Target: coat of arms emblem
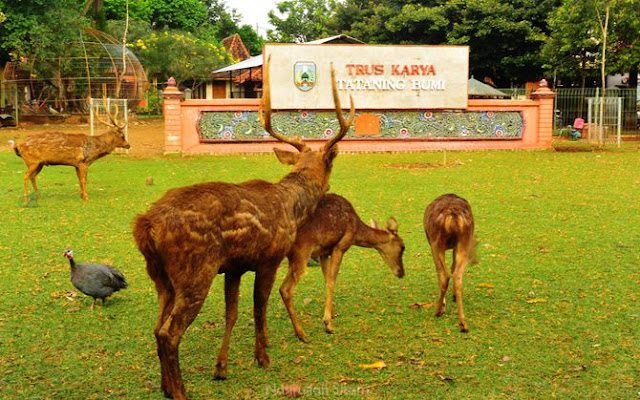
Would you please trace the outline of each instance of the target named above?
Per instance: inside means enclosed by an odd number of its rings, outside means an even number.
[[[305,92],[311,90],[315,86],[316,80],[316,67],[315,63],[311,62],[297,62],[294,66],[294,81],[297,88]]]

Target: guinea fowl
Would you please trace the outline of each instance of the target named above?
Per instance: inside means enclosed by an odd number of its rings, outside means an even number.
[[[68,258],[71,266],[71,282],[77,289],[86,295],[94,298],[91,307],[92,311],[95,305],[96,299],[101,298],[104,306],[105,299],[115,292],[128,287],[125,277],[121,272],[112,266],[101,264],[76,263],[73,258],[73,252],[70,248],[63,253],[64,257]]]

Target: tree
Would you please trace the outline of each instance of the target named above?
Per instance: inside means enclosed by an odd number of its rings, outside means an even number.
[[[252,56],[254,56],[262,53],[262,48],[264,43],[264,39],[248,24],[243,24],[237,31],[241,38],[243,42],[249,51]]]
[[[546,17],[560,0],[468,0],[460,1],[440,0],[406,1],[398,0],[346,0],[336,5],[335,15],[332,19],[334,29],[348,34],[368,43],[441,45],[445,44],[466,45],[470,47],[470,72],[481,77],[489,75],[500,85],[522,84],[527,81],[540,79],[542,72],[542,63],[538,56],[547,32]]]
[[[549,17],[550,37],[543,47],[541,55],[545,62],[544,67],[554,72],[554,76],[559,76],[566,80],[565,85],[573,81],[577,81],[581,87],[585,87],[588,78],[597,79],[597,60],[599,40],[597,36],[598,25],[595,9],[581,0],[567,0],[552,12]]]
[[[283,17],[279,17],[273,10],[268,13],[270,23],[277,29],[269,30],[267,34],[268,39],[272,41],[283,42],[306,42],[330,35],[332,31],[328,28],[330,24],[332,12],[335,8],[336,0],[290,0],[280,2],[276,4],[277,10]]]
[[[553,2],[539,2],[535,0],[468,0],[465,7],[460,7],[452,3],[447,3],[446,12],[452,24],[447,35],[447,44],[470,45],[470,71],[477,76],[490,76],[500,86],[508,86],[540,79],[543,71],[542,62],[538,56],[546,38],[543,20],[551,10]],[[527,11],[538,7],[538,13],[534,14]]]
[[[640,20],[629,16],[640,14],[640,3],[636,0],[591,0],[587,2],[578,0],[567,0],[551,14],[549,22],[551,28],[550,39],[543,49],[542,55],[546,62],[546,67],[562,77],[577,78],[581,87],[585,87],[588,80],[600,80],[600,84],[604,84],[604,77],[611,74],[622,73],[629,73],[628,87],[637,90],[638,67],[640,63]],[[625,126],[634,127],[636,123],[636,92],[627,93],[624,102],[626,119]],[[607,6],[610,14],[607,29],[607,43],[604,47],[605,18]],[[601,62],[606,58],[606,63]]]
[[[79,16],[81,5],[79,0],[62,0],[53,2],[45,0],[31,0],[18,2],[8,2],[3,4],[2,11],[6,19],[0,26],[0,62],[4,63],[11,60],[27,57],[33,62],[37,60],[50,59],[65,51],[69,44],[78,40],[80,31],[83,27],[88,26],[88,20]]]
[[[203,82],[208,81],[213,71],[235,62],[233,58],[219,42],[202,40],[187,32],[165,30],[159,32],[154,30],[148,38],[137,40],[129,46],[133,47],[146,67],[148,75],[164,81],[173,76],[179,84],[189,84],[194,89]]]

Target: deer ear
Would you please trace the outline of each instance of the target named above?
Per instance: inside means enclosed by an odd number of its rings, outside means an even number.
[[[277,148],[273,149],[278,159],[282,164],[289,165],[295,165],[299,159],[300,153],[292,152],[284,150]]]
[[[393,217],[390,217],[388,221],[387,222],[387,230],[395,235],[397,235],[398,231],[398,224],[397,220]]]

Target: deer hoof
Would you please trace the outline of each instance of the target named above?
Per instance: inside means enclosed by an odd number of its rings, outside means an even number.
[[[264,353],[260,354],[256,354],[256,357],[255,357],[257,361],[259,366],[265,368],[269,366],[270,364],[270,360],[265,351]]]
[[[227,367],[226,363],[219,363],[215,365],[214,378],[216,380],[226,380],[227,378]]]
[[[460,329],[461,333],[468,333],[469,331],[468,326],[467,328],[466,324],[460,324]]]
[[[324,322],[325,326],[325,332],[331,334],[335,333],[335,330],[333,325],[331,321],[326,321]]]
[[[301,342],[305,343],[309,343],[309,340],[307,336],[304,332],[296,332],[296,335]]]

